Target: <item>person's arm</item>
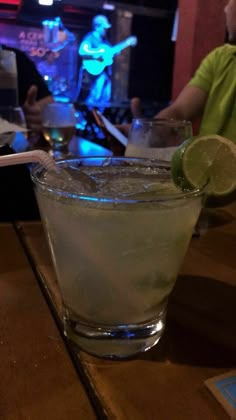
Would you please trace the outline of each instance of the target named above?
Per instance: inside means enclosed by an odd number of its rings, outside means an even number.
[[[49,49],[55,52],[59,51],[65,47],[68,43],[73,42],[76,40],[76,36],[64,26],[63,22],[62,22],[60,17],[56,17],[55,20],[59,25],[59,38],[58,42],[50,42],[52,43],[47,42],[46,44]]]
[[[207,100],[208,94],[206,91],[196,86],[186,85],[175,101],[169,106],[165,108],[153,117],[156,118],[171,119],[182,120],[187,120],[192,121],[202,115]],[[131,111],[133,118],[142,117],[142,106],[141,102],[136,98],[131,99]],[[121,124],[116,126],[122,133],[128,137],[131,124]]]
[[[192,121],[196,118],[201,117],[204,111],[206,103],[208,98],[208,94],[211,90],[212,85],[221,57],[222,47],[218,47],[212,51],[203,59],[190,82],[185,86],[175,101],[168,107],[164,109],[156,115],[156,118],[165,118],[184,119]]]
[[[103,46],[95,49],[93,48],[88,40],[84,40],[80,45],[78,53],[84,60],[88,59],[95,59],[99,61],[103,61],[103,55],[105,51],[104,47]]]
[[[44,106],[48,103],[53,102],[53,97],[40,73],[38,71],[33,61],[24,53],[22,51],[16,50],[18,77],[19,99],[19,103],[23,108],[25,115],[27,126],[30,130],[30,134],[35,133],[39,134],[42,128],[41,115],[42,110]]]
[[[214,78],[214,74],[220,54],[222,48],[217,48],[209,53],[199,66],[194,76],[190,81],[183,89],[175,101],[169,106],[160,111],[154,118],[177,119],[188,120],[192,121],[202,116],[208,97],[208,92],[210,91]],[[141,104],[135,100],[133,104],[131,102],[131,112],[134,109],[138,116],[142,115]],[[127,136],[129,132],[130,126],[129,124],[124,124],[117,127]]]
[[[165,118],[169,119],[171,118],[175,119],[188,120],[192,121],[196,118],[200,117],[202,115],[207,100],[208,94],[206,91],[198,87],[187,84],[184,88],[175,101],[169,106],[165,108],[155,115],[155,118]]]

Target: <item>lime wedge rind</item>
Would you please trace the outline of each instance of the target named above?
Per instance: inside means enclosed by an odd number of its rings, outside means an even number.
[[[172,158],[171,167],[172,177],[175,184],[183,190],[190,190],[198,188],[204,188],[208,196],[219,198],[230,196],[234,197],[236,189],[236,145],[230,140],[218,135],[209,135],[205,136],[200,136],[191,138],[178,147]]]

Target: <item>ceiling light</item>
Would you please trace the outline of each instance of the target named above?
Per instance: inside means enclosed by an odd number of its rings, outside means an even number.
[[[102,7],[103,9],[108,10],[115,10],[115,5],[110,3],[107,1],[105,1]]]
[[[48,6],[52,6],[53,4],[53,0],[38,0],[39,5]]]

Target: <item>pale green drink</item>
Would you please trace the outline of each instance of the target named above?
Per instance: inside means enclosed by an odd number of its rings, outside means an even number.
[[[78,161],[82,165],[77,169],[70,170],[66,174],[73,178],[73,183],[55,180],[55,176],[45,174],[40,170],[34,174],[38,202],[49,240],[64,306],[64,320],[65,334],[82,349],[99,356],[119,358],[126,357],[147,349],[157,343],[164,329],[167,300],[173,287],[202,205],[202,195],[197,191],[190,193],[179,192],[173,184],[166,169],[158,163],[144,159],[116,158],[107,160],[102,158],[86,158],[73,161],[72,167],[76,168]],[[88,175],[80,178],[80,171]],[[89,176],[93,181],[86,183]],[[52,186],[56,182],[59,187]]]

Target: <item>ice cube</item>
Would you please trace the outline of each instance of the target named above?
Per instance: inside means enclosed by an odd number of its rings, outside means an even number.
[[[53,171],[49,172],[46,172],[44,176],[44,181],[51,186],[70,193],[86,194],[91,193],[95,193],[97,190],[96,182],[88,175],[82,171],[77,169],[68,168],[58,169],[57,173]]]
[[[74,190],[79,193],[93,193],[97,192],[97,185],[94,179],[86,173],[80,169],[70,167],[65,169],[61,170],[61,175],[63,172],[64,179],[65,177],[66,182],[69,182],[69,185],[76,189]]]

